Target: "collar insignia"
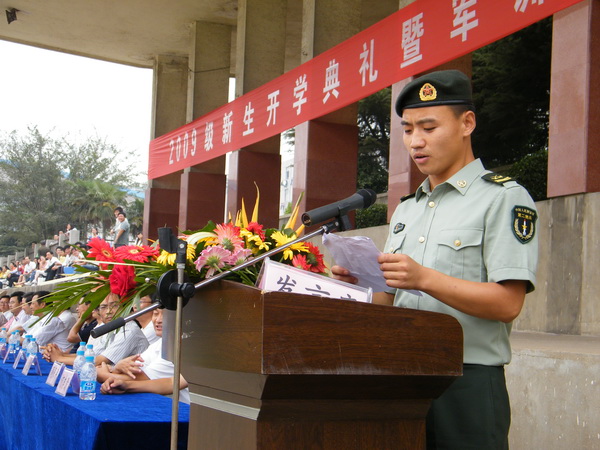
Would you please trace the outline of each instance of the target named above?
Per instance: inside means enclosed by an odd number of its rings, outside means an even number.
[[[419,92],[419,96],[422,102],[423,101],[431,101],[436,99],[437,97],[437,91],[434,86],[429,83],[425,83],[421,88]]]

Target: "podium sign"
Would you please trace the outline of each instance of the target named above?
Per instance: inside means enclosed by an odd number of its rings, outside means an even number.
[[[439,396],[462,371],[462,329],[454,318],[440,314],[365,303],[278,292],[263,292],[259,289],[221,280],[196,293],[183,310],[182,373],[190,385],[191,401],[189,448],[282,449],[329,448],[425,448],[425,419],[431,400]]]

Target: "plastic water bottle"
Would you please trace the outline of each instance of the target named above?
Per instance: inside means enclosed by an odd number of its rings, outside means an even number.
[[[77,350],[77,351],[82,350],[85,352],[86,348],[86,342],[82,341],[81,341],[79,346]]]
[[[18,331],[14,331],[13,333],[15,337],[15,351],[18,352],[21,348],[20,335]]]
[[[95,353],[93,349],[93,344],[87,344],[85,351],[85,356],[86,358],[89,356],[95,357]]]
[[[27,353],[27,357],[32,356],[32,355],[37,356],[39,349],[37,342],[35,337],[31,337],[30,341],[27,347],[26,346]]]
[[[85,363],[81,370],[80,377],[80,389],[79,398],[83,400],[95,400],[96,396],[96,390],[97,374],[93,356],[87,356]]]
[[[77,352],[77,355],[74,361],[73,367],[73,371],[78,374],[79,377],[81,370],[86,361],[84,354],[84,352],[80,347]]]
[[[28,346],[31,340],[32,336],[33,335],[25,335],[24,339],[21,345],[21,346],[28,355]]]
[[[8,352],[11,353],[15,353],[17,349],[17,343],[18,339],[16,335],[16,332],[12,332],[10,336],[8,341],[9,345]]]
[[[7,336],[8,336],[6,328],[2,327],[0,331],[0,344],[6,343],[7,341]]]

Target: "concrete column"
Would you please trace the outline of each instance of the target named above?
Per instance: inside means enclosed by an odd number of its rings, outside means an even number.
[[[600,93],[597,87],[600,82],[600,4],[595,0],[586,0],[554,15],[552,49],[548,178],[548,197],[554,197],[580,193],[600,191],[600,130],[597,125],[600,114]]]
[[[159,55],[156,60],[154,70],[154,82],[152,124],[152,138],[163,135],[185,124],[186,118],[187,90],[188,58]],[[145,238],[156,239],[158,236],[157,229],[164,226],[177,227],[179,216],[178,209],[181,171],[176,173],[150,180],[145,196],[143,234]]]
[[[414,79],[428,72],[424,72],[408,79],[406,79],[392,85],[392,94],[390,128],[389,176],[388,189],[388,220],[390,219],[397,205],[399,204],[400,198],[415,191],[426,177],[418,169],[411,158],[403,143],[403,131],[400,118],[395,111],[395,101],[404,86]],[[472,59],[470,54],[435,68],[430,71],[453,69],[460,70],[470,76],[472,71]]]
[[[191,121],[215,109],[228,102],[231,49],[231,38],[232,30],[230,26],[200,21],[194,23],[192,31],[192,43],[189,60],[187,122]],[[220,221],[224,218],[226,184],[225,167],[225,155],[186,169],[181,176],[181,191],[179,201],[179,228],[183,230],[202,228],[209,220]]]
[[[345,198],[356,191],[358,137],[357,118],[357,104],[352,104],[326,116],[301,124],[295,128],[294,177],[293,184],[294,200],[304,191],[304,196],[300,209],[304,211]],[[349,38],[361,30],[361,0],[340,1],[336,0],[304,0],[301,49],[303,63]]]
[[[270,81],[283,73],[285,60],[286,25],[287,0],[265,0],[258,2],[238,0],[238,12],[236,72],[236,95],[239,96]],[[241,198],[245,199],[246,204],[253,204],[256,193],[255,183],[259,186],[261,196],[260,221],[267,226],[278,227],[278,218],[280,171],[280,137],[276,136],[232,153],[230,159],[227,201],[227,212],[233,214],[241,208]]]

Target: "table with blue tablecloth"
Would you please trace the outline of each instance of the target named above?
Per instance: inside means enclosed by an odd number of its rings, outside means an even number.
[[[46,450],[89,449],[110,450],[139,448],[168,449],[170,441],[172,399],[156,394],[137,394],[105,395],[98,393],[95,401],[84,401],[69,390],[66,398],[55,393],[55,388],[45,384],[52,365],[42,360],[40,364],[42,376],[33,375],[33,368],[28,376],[22,375],[23,362],[18,369],[12,369],[12,363],[0,364],[0,450]],[[179,419],[178,448],[186,449],[189,420],[189,405],[179,403]]]

